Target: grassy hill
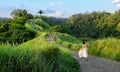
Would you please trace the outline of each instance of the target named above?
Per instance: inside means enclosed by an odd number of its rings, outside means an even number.
[[[79,49],[81,46],[81,41],[80,41],[74,37],[69,35],[70,34],[55,32],[51,32],[51,33],[56,39],[56,43],[61,45],[63,47],[68,48],[74,50],[79,50]],[[45,32],[49,33],[50,32],[45,30],[53,26],[50,25],[50,24],[41,19],[31,19],[33,20],[28,20],[30,21],[26,22],[26,25],[25,23],[26,28],[31,29],[29,30],[33,31],[37,33],[37,37],[38,36],[44,32]]]
[[[80,72],[79,68],[79,64],[76,60],[72,58],[71,54],[70,54],[68,49],[76,50],[80,50],[79,49],[81,45],[81,41],[80,41],[74,37],[69,35],[70,34],[55,32],[51,32],[47,31],[51,26],[50,24],[41,19],[29,19],[31,20],[27,20],[24,25],[26,29],[32,31],[36,33],[36,37],[33,39],[21,44],[16,46],[17,45],[4,44],[0,44],[0,72],[8,72],[6,71],[13,72],[40,72],[38,71],[45,72]],[[47,41],[46,38],[48,34],[51,34],[55,39],[52,41]]]
[[[48,33],[44,32],[42,32],[39,34],[40,36],[29,41],[17,46],[5,45],[0,45],[0,67],[1,65],[0,71],[5,71],[3,72],[7,71],[14,72],[18,71],[31,72],[40,72],[38,71],[47,72],[68,72],[66,71],[71,72],[79,72],[79,65],[71,56],[68,50],[68,49],[63,48],[59,48],[59,47],[55,41],[52,42],[46,41],[46,34]],[[59,35],[63,35],[59,33],[54,34],[57,36],[56,38],[61,36]],[[70,42],[69,39],[68,42]]]
[[[49,26],[50,25],[41,19],[30,19],[32,20],[28,20],[25,24],[25,27],[30,30],[32,31],[36,31],[34,32],[39,31],[44,31],[46,27],[47,29]]]
[[[28,20],[25,24],[25,27],[33,31],[46,31],[44,30],[50,27],[50,24],[49,24],[43,20],[41,19],[30,19],[32,20]]]
[[[79,50],[81,47],[82,41],[81,41],[74,37],[68,34],[64,33],[60,33],[56,32],[54,35],[56,38],[56,42],[66,48],[68,48],[72,50]]]
[[[42,27],[35,24],[31,25],[28,21],[25,25],[26,28],[33,31],[36,31],[34,28],[38,29],[39,31],[43,31],[43,28]],[[35,28],[32,27],[33,25],[34,27]]]

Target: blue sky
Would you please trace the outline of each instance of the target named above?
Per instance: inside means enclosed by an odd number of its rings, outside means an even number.
[[[96,11],[101,11],[105,10],[112,13],[119,9],[120,9],[120,0],[0,0],[0,17],[10,17],[10,14],[12,10],[17,9],[25,9],[30,13],[34,15],[37,15],[37,13],[39,10],[43,10],[44,14],[44,15],[48,16],[63,17],[68,17],[72,15],[72,14],[79,13],[89,12]]]

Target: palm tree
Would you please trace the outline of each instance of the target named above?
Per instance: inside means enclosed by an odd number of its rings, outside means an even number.
[[[41,18],[41,14],[43,14],[43,12],[42,10],[38,11],[38,12],[40,15]]]

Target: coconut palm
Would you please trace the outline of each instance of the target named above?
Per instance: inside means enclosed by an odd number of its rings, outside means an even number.
[[[40,10],[37,12],[40,14],[40,18],[41,16],[43,13],[43,12],[44,11]]]

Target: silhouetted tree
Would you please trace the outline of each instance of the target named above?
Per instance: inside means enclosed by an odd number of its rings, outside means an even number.
[[[43,12],[44,11],[40,10],[37,12],[40,14],[40,18],[41,16],[43,13]]]

